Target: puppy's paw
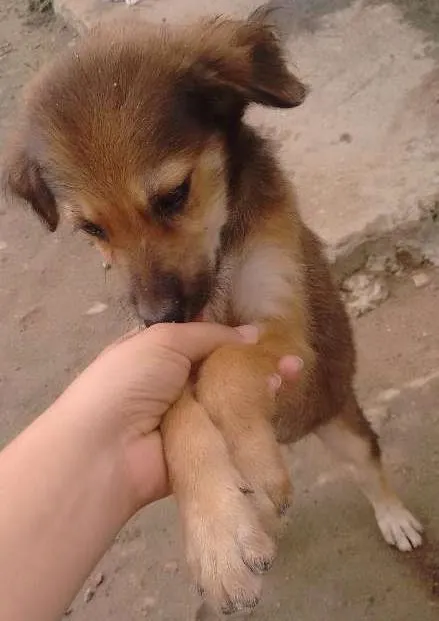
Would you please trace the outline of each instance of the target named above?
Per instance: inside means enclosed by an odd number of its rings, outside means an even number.
[[[410,551],[420,546],[422,542],[421,534],[423,530],[422,526],[419,522],[398,500],[385,505],[377,507],[375,511],[378,525],[385,540],[388,544],[396,547],[401,551],[405,552]]]
[[[261,595],[262,574],[269,570],[272,565],[275,554],[275,546],[273,541],[266,533],[262,527],[253,508],[236,485],[224,487],[209,495],[213,502],[209,505],[192,505],[188,507],[184,521],[186,546],[188,562],[200,592],[216,609],[224,614],[246,611],[255,607]]]
[[[278,533],[282,523],[281,519],[286,513],[291,504],[293,492],[290,476],[279,447],[270,429],[266,429],[265,433],[255,434],[240,443],[232,453],[235,466],[248,485],[249,492],[248,497],[257,510],[266,529],[271,533]]]

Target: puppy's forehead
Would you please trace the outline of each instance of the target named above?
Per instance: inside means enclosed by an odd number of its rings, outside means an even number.
[[[201,129],[187,112],[183,95],[179,89],[184,63],[182,59],[186,52],[175,42],[171,44],[158,30],[147,31],[142,27],[144,37],[140,40],[137,30],[132,36],[120,30],[113,36],[111,30],[100,31],[96,37],[89,36],[75,49],[64,56],[43,74],[30,99],[32,120],[42,139],[35,144],[45,144],[50,159],[59,161],[65,158],[73,158],[84,167],[94,170],[111,169],[111,175],[126,174],[126,168],[143,168],[147,161],[153,168],[175,155],[200,148],[205,137]]]

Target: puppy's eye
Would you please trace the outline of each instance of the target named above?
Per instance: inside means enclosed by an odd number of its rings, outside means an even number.
[[[190,175],[180,185],[168,193],[156,196],[153,202],[154,210],[159,217],[170,218],[178,214],[184,207],[188,198],[190,190]]]
[[[86,233],[101,240],[107,240],[107,235],[104,229],[98,225],[95,224],[89,221],[83,221],[79,226],[80,229]]]

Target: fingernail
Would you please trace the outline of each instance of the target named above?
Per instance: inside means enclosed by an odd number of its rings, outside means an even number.
[[[256,326],[252,325],[243,325],[245,326],[240,326],[235,329],[240,333],[243,338],[245,342],[253,344],[258,342],[259,338],[259,330]]]
[[[274,393],[277,393],[278,391],[281,387],[282,383],[282,379],[280,375],[278,374],[273,374],[268,378],[268,382],[270,390]]]
[[[297,356],[291,355],[287,355],[282,358],[279,364],[279,369],[282,374],[289,375],[293,375],[300,372],[304,368],[304,363],[303,359]]]

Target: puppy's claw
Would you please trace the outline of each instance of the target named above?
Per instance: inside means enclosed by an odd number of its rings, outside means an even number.
[[[403,552],[408,552],[420,546],[422,542],[421,534],[423,530],[422,526],[406,508],[402,504],[396,503],[392,504],[376,510],[377,523],[385,540],[388,544],[396,547]]]
[[[253,573],[259,574],[263,574],[267,572],[272,568],[273,564],[273,558],[255,558],[250,565],[246,563],[246,564]]]
[[[288,511],[291,506],[291,502],[290,499],[287,499],[280,504],[278,508],[278,513],[280,517],[283,517]]]
[[[242,612],[246,611],[251,610],[256,607],[259,601],[260,597],[256,596],[248,598],[244,592],[236,594],[233,598],[227,598],[226,602],[221,606],[221,611],[223,615],[228,616],[238,612]]]

